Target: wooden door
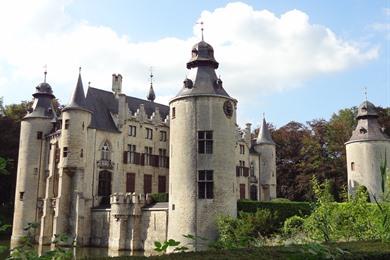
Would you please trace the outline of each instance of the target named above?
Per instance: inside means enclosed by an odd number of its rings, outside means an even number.
[[[245,184],[240,184],[240,199],[245,199]]]
[[[127,173],[126,180],[126,192],[135,192],[135,173]]]
[[[166,176],[159,176],[158,179],[158,192],[161,193],[166,193]]]
[[[152,193],[152,175],[145,174],[144,177],[144,194]]]

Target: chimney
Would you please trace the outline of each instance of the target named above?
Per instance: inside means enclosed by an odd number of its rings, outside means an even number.
[[[122,75],[120,74],[113,74],[112,77],[112,90],[116,96],[122,92]]]

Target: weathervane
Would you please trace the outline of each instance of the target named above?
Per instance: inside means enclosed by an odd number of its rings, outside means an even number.
[[[44,68],[44,83],[46,83],[47,69],[47,64],[45,64],[43,68]]]
[[[204,33],[203,35],[204,29],[204,22],[202,21],[196,23],[199,24],[200,24],[201,28],[201,38],[203,42],[204,40]]]
[[[79,68],[79,74],[81,74],[81,65]]]
[[[364,87],[365,100],[367,101],[368,100],[367,95],[367,87]]]

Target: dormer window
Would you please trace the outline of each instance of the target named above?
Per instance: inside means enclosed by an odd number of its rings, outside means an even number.
[[[360,134],[366,134],[367,132],[367,130],[363,127],[362,126],[359,130]]]
[[[104,160],[110,160],[110,150],[108,142],[107,141],[105,142],[104,143],[101,149],[101,159]]]

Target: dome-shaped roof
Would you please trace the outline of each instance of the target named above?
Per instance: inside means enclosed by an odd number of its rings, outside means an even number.
[[[188,69],[192,68],[197,67],[200,65],[204,65],[213,67],[213,68],[217,69],[219,65],[217,61],[215,60],[214,55],[214,51],[213,47],[209,44],[202,40],[193,46],[192,51],[192,56],[191,60],[187,63],[187,67]]]
[[[35,98],[40,95],[45,94],[43,95],[48,95],[54,97],[52,88],[51,87],[48,83],[44,82],[43,82],[34,88],[37,90],[33,95]]]
[[[357,120],[358,119],[364,117],[371,116],[378,117],[378,116],[375,105],[368,101],[364,101],[358,108]]]

